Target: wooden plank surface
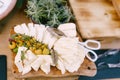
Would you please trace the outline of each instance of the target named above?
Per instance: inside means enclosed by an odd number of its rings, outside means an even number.
[[[116,11],[119,16],[120,19],[120,0],[112,0],[113,5]]]
[[[17,12],[16,11],[15,15],[10,18],[8,22],[5,23],[7,24],[0,24],[0,55],[2,55],[2,54],[7,56],[7,77],[8,75],[7,79],[8,78],[7,80],[19,80],[17,79],[13,76],[12,69],[12,58],[10,49],[8,47],[9,30],[15,25],[23,23],[28,23],[31,21],[27,18],[26,17],[25,13],[23,13],[23,10],[21,10]],[[95,64],[87,59],[85,59],[84,63],[82,65],[80,70],[78,71],[80,75],[93,76],[96,74],[96,68]],[[72,79],[77,78],[80,76],[75,76],[73,77],[64,77],[65,80],[74,80]],[[40,80],[41,76],[40,78],[32,78],[35,80]],[[60,80],[64,78],[58,78]],[[31,79],[26,79],[29,80]]]
[[[78,25],[80,33],[81,33],[82,37],[86,39],[91,38],[107,37],[116,37],[120,38],[120,19],[117,14],[113,6],[111,1],[109,0],[69,0],[73,11],[77,20]]]
[[[112,3],[111,0],[69,0],[71,7],[76,18],[76,21],[78,25],[77,27],[79,32],[83,39],[90,39],[99,40],[102,46],[101,45],[101,49],[118,49],[120,48],[119,44],[120,46],[120,19],[117,14],[115,8],[114,8]]]

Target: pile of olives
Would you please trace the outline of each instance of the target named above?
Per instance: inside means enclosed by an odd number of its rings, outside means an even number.
[[[48,48],[47,44],[45,44],[36,40],[34,37],[32,37],[22,34],[12,34],[10,39],[9,40],[9,46],[11,50],[15,53],[17,53],[18,49],[18,47],[24,46],[25,47],[26,47],[34,53],[34,54],[39,55],[49,55],[50,54],[50,50]]]

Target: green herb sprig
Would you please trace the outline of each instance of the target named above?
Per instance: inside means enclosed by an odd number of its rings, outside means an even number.
[[[74,20],[74,17],[72,13],[71,12],[70,8],[68,7],[67,0],[28,0],[27,5],[27,9],[25,11],[30,18],[36,23],[41,24],[43,24],[47,26],[56,27],[61,24],[64,23],[66,23]]]
[[[25,58],[25,52],[23,51],[21,51],[21,60],[24,60]]]

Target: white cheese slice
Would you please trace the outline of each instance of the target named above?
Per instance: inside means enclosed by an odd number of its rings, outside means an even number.
[[[76,25],[73,23],[63,23],[65,24],[60,24],[58,27],[59,30],[65,30],[66,31],[67,30],[76,29]]]
[[[35,34],[36,34],[35,38],[37,41],[37,36],[39,32],[40,25],[38,24],[34,24],[35,30]]]
[[[58,39],[57,37],[51,37],[49,40],[48,44],[48,48],[51,49],[52,48],[54,44]]]
[[[32,69],[30,65],[25,65],[23,69],[22,75],[23,75],[31,71]]]
[[[56,64],[54,64],[51,56],[49,55],[38,55],[39,58],[42,58],[43,61],[42,61],[44,64],[44,61],[48,63],[50,63],[50,65],[54,66]]]
[[[68,37],[76,37],[77,33],[76,30],[72,29],[68,30],[61,31]]]
[[[50,72],[50,63],[46,62],[45,61],[42,65],[41,63],[40,69],[41,67],[41,70],[47,74]]]
[[[26,54],[28,60],[32,63],[37,57],[34,53],[31,52],[33,51],[28,50]]]
[[[65,69],[69,72],[73,72],[77,71],[83,62],[85,57],[85,53],[84,48],[79,46],[78,41],[78,39],[77,38],[63,37],[59,39],[59,41],[58,39],[54,45],[54,49],[57,53],[58,57],[60,57],[61,60],[63,65],[64,65]]]
[[[41,66],[40,65],[41,70],[47,74],[50,72],[50,65],[54,65],[52,59],[50,55],[40,55],[39,57],[43,58]]]
[[[46,29],[50,26],[47,26],[44,33],[43,40],[42,42],[46,44],[50,43],[49,42],[49,38],[50,40],[51,36],[50,32]]]
[[[32,23],[28,23],[28,27],[30,32],[29,31],[29,36],[35,37],[36,36],[34,24]]]
[[[61,24],[58,26],[58,30],[62,31],[67,37],[76,37],[77,34],[76,29],[76,25],[73,23],[64,23],[66,24]]]
[[[22,34],[24,34],[23,29],[20,25],[18,25],[14,27],[14,31],[17,33]]]
[[[26,51],[28,49],[25,47],[19,47],[18,50],[17,55],[15,57],[15,61],[14,61],[16,66],[17,66],[19,72],[22,72],[23,70],[23,64],[21,58],[22,54],[21,51]]]
[[[38,58],[37,57],[34,53],[31,52],[33,51],[27,50],[26,54],[25,55],[25,59],[23,61],[24,65],[29,65],[34,61]]]
[[[22,24],[21,25],[21,26],[23,30],[24,34],[29,36],[29,32],[30,32],[26,24],[24,23]]]
[[[50,65],[54,65],[54,64],[50,55],[38,55],[38,57],[31,65],[31,66],[35,71],[39,71],[38,70],[40,67],[42,71],[43,69],[43,73],[44,71],[47,75],[50,71]]]
[[[31,66],[35,71],[39,71],[37,70],[41,67],[40,66],[42,63],[43,58],[42,57],[38,57],[32,64],[31,62]]]
[[[80,60],[78,63],[79,58],[75,57],[77,59],[75,60],[76,59],[72,60],[71,58],[67,57],[68,58],[70,58],[68,59],[74,61],[72,62],[68,61],[68,63],[65,59],[63,63],[65,67],[65,69],[69,72],[74,72],[78,70],[81,65],[81,64]]]
[[[36,31],[36,37],[37,41],[38,41],[42,42],[45,30],[45,26],[41,24],[40,26],[35,27]]]
[[[15,62],[16,67],[17,67],[19,72],[22,72],[23,70],[23,66],[22,61],[18,61],[20,62]]]
[[[65,68],[61,59],[59,58],[56,66],[60,71],[61,69],[61,73],[64,74],[66,72]]]

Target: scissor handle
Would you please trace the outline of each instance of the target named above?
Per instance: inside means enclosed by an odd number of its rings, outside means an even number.
[[[93,40],[88,40],[84,42],[81,43],[85,46],[85,47],[92,50],[96,50],[100,49],[101,45],[99,41]],[[88,45],[88,43],[92,43],[97,44],[97,47],[92,47]]]
[[[88,49],[86,49],[87,53],[86,51],[86,57],[90,60],[94,62],[95,62],[98,58],[97,54],[93,51]],[[94,58],[91,57],[90,54],[93,54]]]

